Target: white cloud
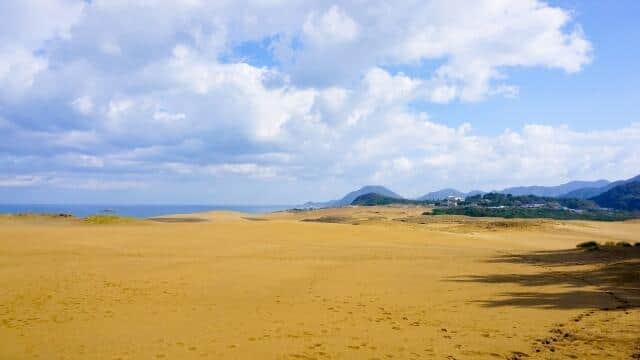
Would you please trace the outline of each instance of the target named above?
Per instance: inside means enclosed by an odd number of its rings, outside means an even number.
[[[57,156],[57,160],[67,165],[80,167],[91,168],[102,168],[105,164],[103,159],[97,156],[79,153],[68,153]]]
[[[164,111],[157,111],[153,113],[153,119],[160,122],[167,123],[173,123],[181,121],[186,119],[186,115],[183,113],[171,113]]]
[[[82,1],[53,0],[44,2],[35,0],[25,0],[23,1],[6,1],[0,2],[0,14],[4,14],[0,23],[0,98],[14,98],[20,95],[32,86],[36,76],[48,67],[48,62],[45,56],[36,54],[46,46],[45,42],[60,39],[70,39],[70,27],[78,21],[82,13],[84,6]]]
[[[265,179],[268,178],[273,178],[277,176],[277,172],[275,168],[267,166],[263,166],[253,163],[239,163],[235,164],[227,163],[222,164],[210,165],[205,168],[208,173],[217,176],[222,176],[230,174],[235,175],[239,175],[252,177]]]
[[[6,176],[0,177],[0,187],[20,187],[33,186],[41,183],[43,179],[39,176],[18,175],[16,176]]]
[[[413,165],[412,161],[405,157],[400,157],[393,160],[393,166],[397,171],[402,172],[408,172],[412,170],[413,169]]]
[[[122,51],[118,43],[112,40],[105,40],[101,45],[101,49],[105,54],[112,55],[120,55]]]
[[[104,191],[107,190],[119,190],[138,189],[146,187],[145,183],[139,181],[125,180],[99,179],[99,178],[78,179],[75,177],[55,177],[49,180],[49,184],[61,188],[79,189]]]
[[[122,99],[115,99],[110,101],[107,108],[106,115],[108,119],[114,122],[120,121],[127,111],[131,110],[135,104],[133,100],[128,98],[124,98]]]
[[[47,60],[34,55],[27,49],[18,47],[0,46],[0,95],[7,97],[12,97],[21,93],[32,86],[36,75],[43,70],[47,68]]]
[[[450,102],[456,98],[458,92],[457,87],[446,85],[439,86],[433,87],[430,91],[428,96],[429,100],[433,102],[442,104]]]
[[[15,165],[30,163],[38,177],[59,169],[83,171],[88,179],[101,179],[93,171],[109,174],[111,179],[86,181],[85,186],[100,189],[134,186],[145,176],[161,173],[168,176],[201,178],[298,179],[318,182],[341,177],[358,184],[373,179],[416,187],[424,183],[482,188],[526,182],[545,183],[603,173],[622,178],[639,165],[639,126],[600,132],[576,132],[567,127],[531,125],[492,136],[475,134],[469,124],[452,128],[413,108],[413,100],[444,104],[456,101],[481,101],[490,96],[518,97],[518,84],[509,83],[508,68],[552,68],[574,74],[590,62],[591,45],[568,11],[537,0],[426,1],[417,3],[370,1],[363,12],[361,1],[344,1],[330,7],[322,2],[268,1],[227,2],[189,1],[52,1],[39,9],[35,2],[4,2],[0,10],[11,23],[0,26],[0,108],[17,117],[4,120],[1,149],[13,155],[11,161],[0,162],[7,174],[26,170]],[[42,106],[63,106],[69,113],[42,118],[43,111],[30,113],[29,109]],[[29,183],[12,177],[4,183]],[[404,73],[394,70],[407,67],[415,70]]]
[[[333,5],[325,12],[321,16],[314,12],[309,15],[303,26],[303,32],[312,45],[321,46],[330,43],[341,43],[354,41],[358,37],[359,28],[357,23],[340,9],[337,5]]]
[[[403,128],[368,138],[364,144],[373,149],[388,149],[388,144],[396,144],[393,151],[383,150],[371,152],[358,148],[356,153],[368,155],[368,162],[382,164],[371,173],[385,172],[385,180],[392,182],[409,181],[413,184],[419,183],[419,179],[428,180],[432,189],[453,184],[468,190],[479,187],[486,190],[516,185],[535,184],[553,184],[576,179],[598,179],[606,176],[621,179],[634,176],[640,166],[640,160],[636,154],[640,149],[640,123],[622,129],[587,132],[574,131],[566,126],[527,125],[519,132],[508,130],[498,136],[478,136],[471,133],[426,122],[417,118],[407,117]],[[387,167],[386,162],[397,154],[411,154],[404,157],[413,165],[411,172],[414,178],[407,179],[407,170],[401,166]],[[392,164],[397,164],[397,158]]]
[[[88,115],[92,112],[93,108],[93,103],[91,99],[91,97],[85,95],[77,98],[71,104],[74,109],[80,113],[84,115]]]

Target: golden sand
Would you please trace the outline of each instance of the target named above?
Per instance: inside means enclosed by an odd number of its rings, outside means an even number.
[[[111,224],[90,224],[74,219],[0,217],[0,359],[405,359],[606,358],[627,359],[640,354],[640,248],[614,248],[597,251],[573,250],[582,240],[640,242],[640,222],[563,222],[543,220],[518,221],[422,216],[423,209],[374,207],[271,214],[262,217],[233,213],[215,213],[175,216],[186,221],[135,221]]]

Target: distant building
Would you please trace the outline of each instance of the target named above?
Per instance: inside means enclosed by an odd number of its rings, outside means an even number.
[[[526,204],[521,206],[521,207],[526,208],[540,208],[545,207],[545,204],[543,203],[533,203],[531,204]]]
[[[450,207],[457,206],[460,202],[464,201],[464,197],[450,195],[445,199],[442,201],[442,205],[445,206]]]

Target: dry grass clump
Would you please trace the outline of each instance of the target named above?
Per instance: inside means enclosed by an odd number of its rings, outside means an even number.
[[[9,214],[0,214],[4,217],[11,218],[25,219],[34,218],[41,218],[62,219],[67,219],[74,218],[73,214],[63,213],[48,213],[28,212],[23,213]]]
[[[577,248],[588,249],[599,248],[599,244],[595,241],[586,241],[588,242],[583,242],[576,245]]]
[[[71,214],[63,213],[38,213],[33,212],[29,213],[5,214],[0,214],[0,222],[17,223],[49,224],[55,224],[57,223],[62,224],[80,220]]]
[[[332,223],[348,223],[352,220],[350,217],[340,216],[326,215],[328,216],[322,216],[317,218],[313,218],[303,219],[301,221],[307,222],[311,222]]]
[[[534,227],[538,227],[541,226],[541,223],[536,221],[523,221],[514,220],[510,221],[491,221],[486,223],[486,229],[526,229]]]
[[[115,215],[94,215],[83,218],[83,222],[87,224],[96,224],[100,225],[113,224],[125,224],[134,223],[138,221],[137,219]]]

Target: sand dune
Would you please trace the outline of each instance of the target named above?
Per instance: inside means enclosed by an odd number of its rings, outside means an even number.
[[[599,251],[574,250],[576,244],[585,240],[639,242],[640,222],[615,223],[500,220],[423,216],[424,209],[372,207],[277,213],[260,216],[232,213],[190,214],[164,218],[201,219],[205,222],[144,222],[92,225],[73,219],[0,217],[0,358],[5,359],[203,359],[380,359],[631,358],[640,354],[640,247],[603,249]]]

